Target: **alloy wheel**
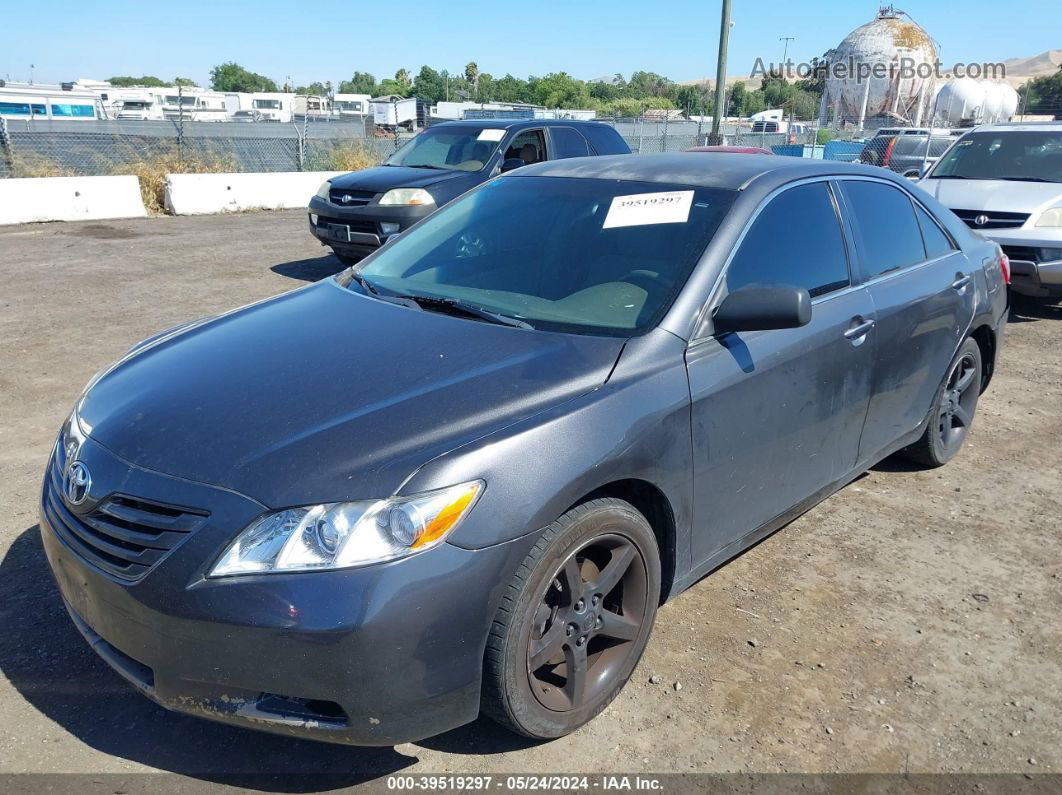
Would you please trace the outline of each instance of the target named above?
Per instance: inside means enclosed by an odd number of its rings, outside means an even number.
[[[606,534],[590,540],[568,556],[551,578],[539,600],[527,645],[527,673],[532,692],[543,707],[560,712],[579,709],[613,686],[632,655],[640,654],[640,647],[635,643],[650,607],[646,564],[639,549],[632,541],[618,534]]]
[[[941,442],[945,450],[954,450],[961,446],[971,425],[978,396],[978,377],[980,370],[979,364],[971,353],[966,353],[955,363],[944,388],[943,398],[941,402],[938,428]]]

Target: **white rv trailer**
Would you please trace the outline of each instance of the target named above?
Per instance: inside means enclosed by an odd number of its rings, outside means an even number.
[[[202,122],[216,122],[229,120],[229,111],[230,97],[224,93],[194,88],[182,88],[180,92],[174,87],[155,89],[161,104],[164,118],[168,120],[180,120]]]
[[[402,127],[411,131],[418,130],[427,125],[428,106],[423,100],[392,95],[372,99],[370,103],[370,109],[374,118],[375,125],[392,130]]]
[[[356,118],[363,118],[370,113],[369,104],[371,97],[366,94],[359,94],[337,93],[334,97],[332,115],[341,119]]]
[[[249,122],[253,121],[276,122],[287,123],[293,121],[293,102],[296,96],[291,93],[269,92],[257,92],[242,96],[239,110],[232,115],[232,120]]]
[[[59,85],[13,83],[0,80],[0,115],[6,119],[39,119],[92,120],[102,117],[100,102],[96,94],[76,87],[72,82]]]
[[[161,99],[154,89],[135,88],[118,90],[112,100],[112,111],[108,116],[120,120],[161,120],[165,119]]]
[[[306,118],[312,121],[328,120],[332,115],[332,104],[327,96],[313,95],[295,95],[292,105],[294,117],[299,120]]]

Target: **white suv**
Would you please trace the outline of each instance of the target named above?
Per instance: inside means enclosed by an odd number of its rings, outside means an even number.
[[[1057,300],[1062,297],[1062,122],[993,124],[977,127],[957,141],[918,184],[961,218],[967,225],[1000,244],[1010,260],[1014,291],[1023,295]]]

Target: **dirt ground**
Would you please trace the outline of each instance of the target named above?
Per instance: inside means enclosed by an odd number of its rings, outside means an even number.
[[[141,338],[184,320],[240,305],[327,276],[341,267],[308,234],[302,212],[12,227],[0,230],[0,615],[0,772],[173,772],[211,783],[232,774],[314,770],[362,780],[397,772],[705,772],[1062,772],[1062,328],[1062,310],[1028,307],[1013,313],[998,374],[980,404],[977,423],[962,455],[940,471],[920,471],[890,460],[662,608],[644,660],[618,701],[590,725],[564,740],[538,745],[516,739],[485,720],[435,738],[387,749],[360,749],[284,739],[168,713],[134,692],[85,645],[60,606],[38,539],[36,505],[42,472],[57,429],[89,376]]]

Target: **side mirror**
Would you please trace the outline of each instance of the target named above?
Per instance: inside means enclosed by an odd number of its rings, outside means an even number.
[[[520,158],[508,158],[503,161],[500,170],[503,173],[525,166],[526,162]]]
[[[729,294],[718,306],[713,317],[715,332],[733,332],[795,328],[803,326],[810,322],[812,314],[811,297],[806,289],[782,285],[766,287],[748,287]]]
[[[905,171],[903,175],[906,178],[912,180],[918,180],[921,176],[921,170],[917,169],[910,169]]]

